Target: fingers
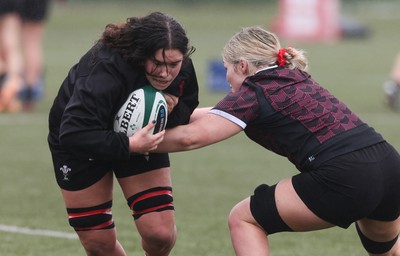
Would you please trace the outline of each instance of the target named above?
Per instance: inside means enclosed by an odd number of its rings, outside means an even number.
[[[164,96],[166,100],[168,108],[168,113],[172,112],[173,108],[178,104],[179,98],[179,97],[166,93],[164,93]]]
[[[156,123],[156,122],[154,119],[153,121],[148,123],[145,127],[144,127],[139,131],[143,131],[144,133],[148,133],[155,127]]]
[[[148,151],[153,151],[157,149],[158,145],[162,142],[164,138],[165,130],[162,131],[156,134],[152,135],[152,139],[150,144],[149,142]]]
[[[165,130],[162,131],[161,131],[158,133],[153,135],[155,140],[154,143],[157,145],[162,142],[164,138]]]
[[[156,124],[154,120],[153,122],[151,122],[136,133],[129,137],[129,148],[131,152],[141,153],[146,152],[148,152],[157,148],[159,143],[161,143],[164,138],[165,131],[162,131],[155,134],[153,134],[153,129]]]
[[[153,121],[149,123],[138,132],[149,134],[152,134],[153,130],[153,129],[156,125],[156,121],[154,119]],[[158,135],[155,137],[163,136],[165,132],[164,130],[162,131],[161,131],[153,135]]]
[[[166,100],[167,104],[176,105],[178,103],[179,97],[166,93],[164,93],[164,96]]]

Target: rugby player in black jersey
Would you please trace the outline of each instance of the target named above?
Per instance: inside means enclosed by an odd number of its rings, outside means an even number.
[[[137,229],[142,239],[142,246],[147,256],[168,256],[176,241],[176,232],[169,158],[167,153],[142,154],[154,149],[163,137],[163,132],[153,135],[147,133],[155,124],[150,124],[129,138],[122,132],[118,133],[113,130],[114,117],[131,92],[148,84],[165,93],[169,111],[167,128],[188,122],[193,111],[198,105],[198,87],[196,75],[190,56],[194,50],[190,45],[184,29],[175,19],[163,13],[155,12],[146,16],[128,18],[125,23],[107,25],[98,42],[72,67],[60,88],[49,114],[49,130],[48,141],[52,156],[55,175],[67,209],[69,223],[75,230],[78,235],[87,255],[127,255],[117,239],[116,229],[112,216],[113,180],[115,176],[132,211]]]

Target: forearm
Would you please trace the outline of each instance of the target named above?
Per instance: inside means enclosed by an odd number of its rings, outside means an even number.
[[[196,149],[222,141],[242,131],[241,127],[225,118],[210,113],[200,117],[200,116],[194,121],[186,125],[178,126],[171,129],[167,129],[162,142],[158,146],[156,152],[171,152],[186,151]],[[199,111],[196,115],[201,113]],[[202,109],[202,111],[207,109]]]
[[[159,144],[157,148],[154,152],[161,153],[186,151],[202,147],[193,140],[196,137],[191,135],[190,131],[187,131],[186,126],[188,125],[181,125],[183,126],[178,126],[174,128],[166,130],[163,141]]]

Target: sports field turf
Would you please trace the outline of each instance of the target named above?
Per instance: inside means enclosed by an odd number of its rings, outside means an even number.
[[[47,132],[47,113],[60,84],[70,68],[78,59],[96,40],[106,24],[123,21],[130,16],[141,16],[157,10],[169,13],[175,17],[185,26],[192,43],[197,49],[193,56],[201,89],[201,106],[208,106],[217,102],[224,94],[210,92],[206,86],[208,62],[219,57],[224,44],[240,27],[252,25],[269,25],[275,16],[276,4],[217,5],[212,3],[191,5],[179,5],[174,1],[162,1],[158,4],[146,4],[135,1],[95,1],[67,1],[65,5],[54,4],[47,27],[45,46],[46,74],[46,95],[35,113],[0,114],[0,255],[11,256],[55,256],[68,256],[85,255],[79,241],[70,236],[74,232],[68,225],[64,206],[58,189],[53,178],[52,166],[46,140]],[[282,178],[296,173],[295,168],[284,159],[266,151],[249,141],[242,134],[225,142],[192,152],[171,154],[178,235],[178,239],[172,255],[183,256],[218,256],[233,255],[227,225],[227,215],[234,204],[251,194],[254,188],[261,183],[273,184]],[[384,135],[400,151],[400,113],[395,113],[386,108],[383,102],[382,84],[387,78],[396,53],[400,50],[400,4],[395,1],[360,1],[358,5],[344,5],[343,11],[367,25],[371,30],[371,36],[365,39],[352,39],[328,44],[285,42],[281,43],[305,49],[308,54],[312,76],[342,100],[364,120]],[[337,228],[315,232],[297,234],[287,233],[270,236],[272,256],[365,255],[352,225],[347,231]],[[143,255],[130,212],[116,184],[113,212],[118,231],[118,237],[129,255]]]

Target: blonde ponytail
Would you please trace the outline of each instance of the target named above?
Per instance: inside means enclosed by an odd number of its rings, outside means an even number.
[[[291,69],[298,68],[302,70],[306,70],[308,66],[308,62],[303,50],[298,50],[292,47],[288,47],[281,49],[280,43],[278,37],[274,34],[260,27],[247,27],[235,34],[228,42],[223,49],[222,54],[223,60],[229,63],[235,64],[239,62],[240,59],[245,59],[256,68],[266,67],[275,65],[279,65]]]
[[[287,47],[285,48],[279,49],[278,53],[277,54],[277,62],[278,66],[283,66],[288,68],[291,69],[297,68],[303,70],[307,70],[308,68],[308,61],[303,50],[299,50],[292,47]]]

